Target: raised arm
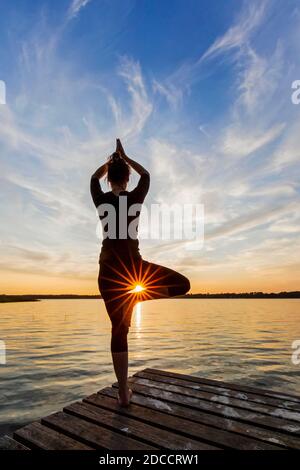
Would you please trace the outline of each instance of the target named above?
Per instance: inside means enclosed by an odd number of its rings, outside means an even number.
[[[100,179],[107,173],[108,167],[107,163],[105,163],[99,167],[94,173],[91,178]]]
[[[90,192],[94,203],[97,208],[101,203],[103,195],[104,194],[101,188],[99,180],[103,177],[104,177],[107,172],[108,168],[107,163],[101,165],[93,174],[91,177],[90,184]]]
[[[127,156],[125,152],[121,143],[120,139],[116,139],[116,151],[119,152],[120,156],[140,175],[146,175],[150,176],[148,171],[140,164]]]

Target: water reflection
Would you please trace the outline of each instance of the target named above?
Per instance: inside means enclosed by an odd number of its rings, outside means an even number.
[[[300,324],[299,319],[300,301],[296,299],[258,299],[254,300],[238,299],[214,299],[192,300],[172,299],[143,302],[135,306],[129,338],[130,360],[130,374],[144,367],[160,368],[222,380],[267,387],[293,393],[300,393],[300,366],[291,364],[292,341],[300,338]],[[65,405],[114,382],[110,353],[110,336],[111,326],[102,301],[94,300],[46,300],[41,302],[29,303],[0,304],[0,339],[6,343],[7,365],[0,365],[0,434],[9,431],[9,422],[14,428],[61,408]]]
[[[142,319],[142,303],[140,302],[136,304],[134,314],[135,323],[135,327],[139,330],[141,329]]]

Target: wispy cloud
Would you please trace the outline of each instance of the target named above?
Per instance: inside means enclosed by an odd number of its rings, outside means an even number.
[[[131,97],[131,118],[127,115],[123,118],[120,113],[116,114],[116,110],[118,107],[115,100],[113,103],[113,110],[115,115],[118,119],[121,130],[122,137],[129,138],[141,132],[152,112],[153,106],[150,99],[149,99],[139,63],[126,56],[122,56],[118,74],[126,81],[127,89]]]
[[[246,286],[249,280],[259,288],[265,281],[264,270],[279,270],[280,263],[291,266],[294,258],[293,247],[299,247],[298,216],[300,127],[297,107],[290,102],[290,83],[296,72],[299,57],[298,18],[282,8],[291,34],[287,36],[283,26],[279,32],[275,15],[269,15],[268,2],[245,2],[232,23],[216,30],[213,40],[198,56],[191,57],[189,48],[180,67],[176,59],[167,64],[166,70],[176,70],[167,76],[145,51],[140,57],[128,37],[132,18],[126,14],[126,24],[117,24],[118,35],[107,18],[107,30],[82,36],[78,53],[66,13],[62,7],[62,25],[51,26],[46,20],[16,40],[15,56],[12,68],[8,103],[0,112],[1,169],[1,186],[5,199],[0,208],[1,220],[0,234],[1,270],[9,272],[41,275],[47,287],[47,276],[62,279],[85,278],[89,291],[97,291],[96,283],[91,282],[96,271],[99,243],[96,233],[97,217],[89,195],[89,176],[114,148],[115,137],[124,138],[125,146],[131,156],[142,162],[151,171],[151,190],[145,203],[204,203],[206,240],[203,250],[191,256],[185,249],[185,241],[169,240],[155,241],[141,240],[142,254],[159,263],[170,263],[192,277],[193,289],[215,289],[236,279],[236,289]],[[68,18],[75,18],[89,2],[75,0],[69,5]],[[298,266],[294,265],[291,275],[285,270],[287,280],[296,283]],[[176,40],[176,31],[167,30],[165,34]],[[99,39],[94,51],[89,40]],[[106,2],[106,14],[110,7],[115,14],[110,2]],[[125,11],[135,7],[129,1]],[[212,27],[214,31],[214,18],[208,18]],[[220,66],[225,75],[220,77]]]
[[[280,136],[285,128],[285,123],[279,123],[268,129],[250,130],[246,127],[239,127],[235,125],[226,129],[223,145],[223,152],[229,156],[238,157],[243,157],[261,149],[262,148],[273,141]]]
[[[267,224],[273,220],[277,219],[279,215],[293,213],[299,210],[299,202],[294,201],[289,204],[283,204],[276,207],[272,205],[262,209],[256,210],[251,213],[241,215],[232,220],[228,220],[228,221],[217,228],[213,229],[206,233],[206,238],[209,239],[224,236],[235,233],[239,233],[243,231],[258,227],[263,224]]]
[[[170,83],[161,83],[156,80],[153,80],[153,89],[155,93],[158,93],[164,97],[165,97],[168,102],[172,108],[176,108],[183,98],[183,93],[181,89],[177,88],[174,84]]]
[[[273,154],[272,159],[268,167],[269,171],[271,170],[277,172],[281,170],[290,166],[297,166],[299,169],[300,151],[300,126],[298,120],[295,120],[295,122],[291,123],[284,138],[280,144],[276,149]]]
[[[252,46],[248,45],[242,48],[236,58],[236,67],[239,72],[237,80],[237,90],[239,94],[235,104],[235,110],[247,118],[253,114],[255,119],[261,112],[265,112],[271,105],[276,107],[277,101],[277,106],[281,104],[281,100],[274,96],[282,79],[284,60],[284,51],[282,41],[278,41],[276,45],[273,53],[264,56],[258,53]]]
[[[209,58],[228,51],[232,49],[240,48],[246,44],[256,29],[262,22],[264,18],[266,7],[268,2],[264,0],[248,3],[250,2],[244,3],[245,7],[240,14],[235,22],[222,36],[218,37],[202,56],[200,60],[201,62]]]
[[[69,7],[68,12],[68,18],[71,19],[77,16],[80,11],[81,10],[89,3],[93,0],[72,0],[72,2]]]
[[[164,96],[172,107],[175,107],[182,102],[184,94],[191,93],[191,87],[200,80],[204,80],[210,74],[203,69],[207,60],[232,51],[236,54],[235,60],[237,59],[240,52],[248,47],[251,37],[258,27],[263,23],[267,9],[269,0],[255,0],[253,3],[243,2],[242,8],[233,25],[228,28],[223,35],[216,38],[203,54],[195,60],[186,60],[170,75],[162,81],[153,80],[153,84],[154,90]],[[245,79],[244,87],[248,87]]]

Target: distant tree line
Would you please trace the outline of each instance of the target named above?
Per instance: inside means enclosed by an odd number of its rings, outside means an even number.
[[[179,298],[191,299],[212,298],[244,298],[248,299],[259,298],[300,298],[300,291],[289,291],[291,292],[268,293],[259,292],[239,293],[206,293],[188,294],[183,296],[179,296]],[[102,297],[99,295],[86,295],[64,294],[58,294],[50,295],[46,294],[38,295],[40,294],[30,295],[8,295],[2,294],[0,297],[0,303],[16,302],[37,301],[45,299],[99,299]]]
[[[70,294],[38,295],[39,294],[31,295],[7,295],[4,294],[0,295],[0,303],[13,302],[40,301],[38,300],[49,299],[99,299],[102,297],[99,295],[80,295]]]
[[[283,291],[285,292],[273,293],[254,292],[236,293],[206,293],[188,294],[182,297],[187,298],[245,298],[249,299],[256,298],[300,298],[300,291],[288,291],[290,292]]]

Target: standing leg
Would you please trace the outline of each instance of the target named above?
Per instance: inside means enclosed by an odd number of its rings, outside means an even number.
[[[111,315],[112,327],[111,346],[111,350],[114,369],[117,379],[119,388],[118,392],[119,398],[119,405],[128,407],[132,393],[131,389],[129,389],[127,380],[128,376],[128,348],[127,335],[128,335],[132,311],[129,311],[125,308],[113,312]],[[107,309],[109,312],[110,308]]]
[[[128,374],[128,348],[127,337],[131,320],[132,311],[128,307],[123,301],[123,291],[119,291],[119,288],[117,279],[113,280],[111,271],[106,264],[101,266],[98,279],[99,289],[105,303],[106,309],[112,323],[111,338],[111,348],[112,360],[119,387],[119,405],[128,407],[132,393],[128,386],[127,380]]]
[[[127,381],[128,371],[128,351],[125,352],[112,352],[112,356],[115,373],[118,381],[119,391],[118,390],[119,398],[119,402],[120,406],[129,406],[130,400],[132,393],[131,389],[129,389]]]

